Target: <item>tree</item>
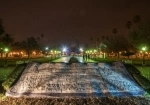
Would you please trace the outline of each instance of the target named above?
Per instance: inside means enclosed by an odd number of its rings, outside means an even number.
[[[24,41],[21,42],[21,45],[23,49],[27,52],[28,58],[29,59],[30,59],[30,55],[32,51],[38,49],[39,46],[38,43],[34,37],[30,37],[28,38]]]
[[[104,41],[105,40],[105,36],[102,36],[102,41]]]
[[[1,49],[0,47],[1,51],[0,49],[1,57],[2,59],[2,56],[4,48],[9,48],[9,50],[11,46],[14,41],[14,37],[13,39],[12,35],[8,34],[5,34],[1,36],[0,43],[0,45]]]
[[[14,42],[12,45],[12,49],[11,47],[12,51],[18,51],[19,53],[19,57],[22,57],[22,55],[21,51],[23,50],[21,44],[21,42]],[[18,55],[14,55],[17,56],[18,58]]]
[[[14,37],[13,39],[12,35],[8,34],[4,34],[4,36],[2,36],[1,40],[5,46],[9,47],[14,41]]]
[[[139,15],[135,15],[133,18],[133,23],[137,24],[138,23],[141,21],[141,17]]]
[[[0,47],[1,59],[2,59],[3,48],[2,37],[2,36],[5,32],[4,28],[2,24],[2,20],[0,18]]]
[[[150,22],[146,22],[144,23],[138,24],[136,28],[135,29],[130,31],[129,34],[129,38],[131,42],[134,46],[136,48],[141,49],[141,47],[145,46],[149,47],[147,46],[150,46]]]
[[[130,43],[129,42],[125,36],[121,35],[117,35],[116,37],[110,37],[109,40],[106,40],[105,43],[107,46],[107,50],[108,48],[109,52],[113,52],[117,53],[119,59],[119,52],[124,51],[129,51],[131,47]]]
[[[0,48],[1,60],[2,58],[4,46],[1,40],[0,41]]]
[[[116,35],[117,31],[118,32],[116,28],[115,29],[114,27],[112,32]]]
[[[2,24],[2,20],[0,18],[0,34],[1,36],[4,32],[5,34],[5,32],[4,28]]]
[[[128,58],[128,60],[130,56],[136,54],[133,52],[129,51],[125,51],[120,54],[123,56],[127,56]]]
[[[41,38],[44,38],[44,34],[41,34]]]
[[[130,29],[132,25],[132,22],[131,21],[127,21],[126,25],[125,25],[127,29]]]
[[[106,40],[109,40],[109,38],[110,37],[106,36]]]
[[[91,44],[93,41],[93,37],[90,37]]]

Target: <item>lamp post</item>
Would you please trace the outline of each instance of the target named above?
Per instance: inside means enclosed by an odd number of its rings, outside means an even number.
[[[84,52],[83,48],[80,48],[80,53],[83,54],[83,50]]]
[[[48,52],[49,48],[47,47],[45,47],[46,52],[45,53],[46,57],[48,54]]]
[[[61,50],[63,51],[63,55],[65,55],[65,54],[67,50],[68,49],[64,48]]]
[[[7,61],[8,53],[9,49],[7,48],[4,49],[4,50],[6,54],[5,62],[4,66],[7,66]]]
[[[142,47],[143,55],[143,65],[145,65],[145,55],[146,47]]]

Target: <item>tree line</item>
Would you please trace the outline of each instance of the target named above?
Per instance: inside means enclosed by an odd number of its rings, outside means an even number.
[[[107,47],[107,49],[105,48],[102,49],[109,53],[113,52],[117,54],[119,58],[119,52],[123,52],[122,53],[123,56],[127,56],[129,59],[129,56],[135,54],[143,48],[141,47],[146,47],[147,49],[147,51],[149,51],[148,47],[150,46],[150,22],[146,21],[145,22],[141,22],[141,17],[139,15],[135,15],[132,20],[127,21],[125,25],[125,28],[127,28],[127,35],[120,35],[118,34],[118,30],[117,28],[113,28],[112,30],[113,36],[102,36],[100,42],[100,38],[96,38],[95,42],[93,37],[90,38],[91,43],[96,42],[99,46],[102,43],[106,45]]]
[[[39,51],[41,48],[38,42],[39,42],[40,39],[44,37],[44,34],[42,34],[36,38],[32,36],[27,38],[24,40],[19,42],[15,42],[15,41],[12,35],[5,32],[5,28],[3,26],[1,18],[0,20],[0,50],[1,58],[2,60],[2,56],[5,51],[3,50],[6,48],[8,48],[10,50],[17,51],[21,52],[22,50],[26,52],[28,56],[29,59],[30,57],[30,53],[31,55],[32,51]]]
[[[129,56],[134,54],[138,51],[141,50],[142,47],[146,46],[148,51],[148,46],[150,46],[150,22],[141,22],[141,18],[139,15],[135,15],[132,20],[127,21],[125,25],[125,29],[126,27],[128,31],[128,34],[126,35],[120,35],[118,34],[118,30],[117,28],[113,28],[112,30],[113,36],[102,36],[101,38],[97,38],[95,39],[92,37],[90,37],[91,44],[92,46],[93,42],[97,49],[101,43],[106,45],[108,47],[106,48],[102,48],[102,50],[104,50],[109,53],[112,52],[116,53],[118,56],[119,58],[119,52],[123,52],[122,54],[129,57]],[[32,51],[39,50],[41,49],[38,42],[44,37],[44,34],[42,34],[36,38],[32,36],[30,37],[29,37],[23,41],[19,42],[15,42],[14,39],[11,34],[9,34],[5,32],[5,27],[4,29],[2,21],[0,18],[0,49],[1,57],[4,52],[4,48],[6,47],[12,50],[20,51],[23,50],[27,52],[28,58],[29,58]]]

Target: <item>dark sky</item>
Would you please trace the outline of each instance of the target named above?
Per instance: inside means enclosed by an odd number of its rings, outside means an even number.
[[[119,35],[125,35],[127,31],[125,25],[128,20],[132,20],[134,15],[140,15],[142,20],[150,19],[150,0],[0,0],[0,17],[3,21],[3,24],[5,28],[7,33],[12,34],[16,41],[22,40],[30,36],[36,36],[34,37],[40,36],[42,33],[46,36],[42,39],[44,43],[57,43],[57,42],[61,43],[66,41],[70,41],[79,40],[79,43],[88,42],[91,37],[95,38],[100,38],[104,35],[108,36],[112,35],[112,29],[117,27]]]

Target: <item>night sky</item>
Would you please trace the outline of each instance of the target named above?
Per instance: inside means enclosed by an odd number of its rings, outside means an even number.
[[[44,33],[44,37],[41,41],[44,43],[50,43],[48,44],[56,43],[73,42],[76,40],[78,40],[80,44],[89,42],[91,37],[95,38],[100,38],[103,36],[109,36],[113,35],[112,30],[114,28],[118,28],[118,33],[116,34],[123,35],[127,34],[127,29],[125,27],[126,22],[130,20],[132,21],[135,15],[140,15],[142,21],[150,19],[150,0],[0,0],[0,17],[3,21],[3,24],[7,33],[12,34],[16,41],[20,41],[28,37],[33,36],[37,37]]]

